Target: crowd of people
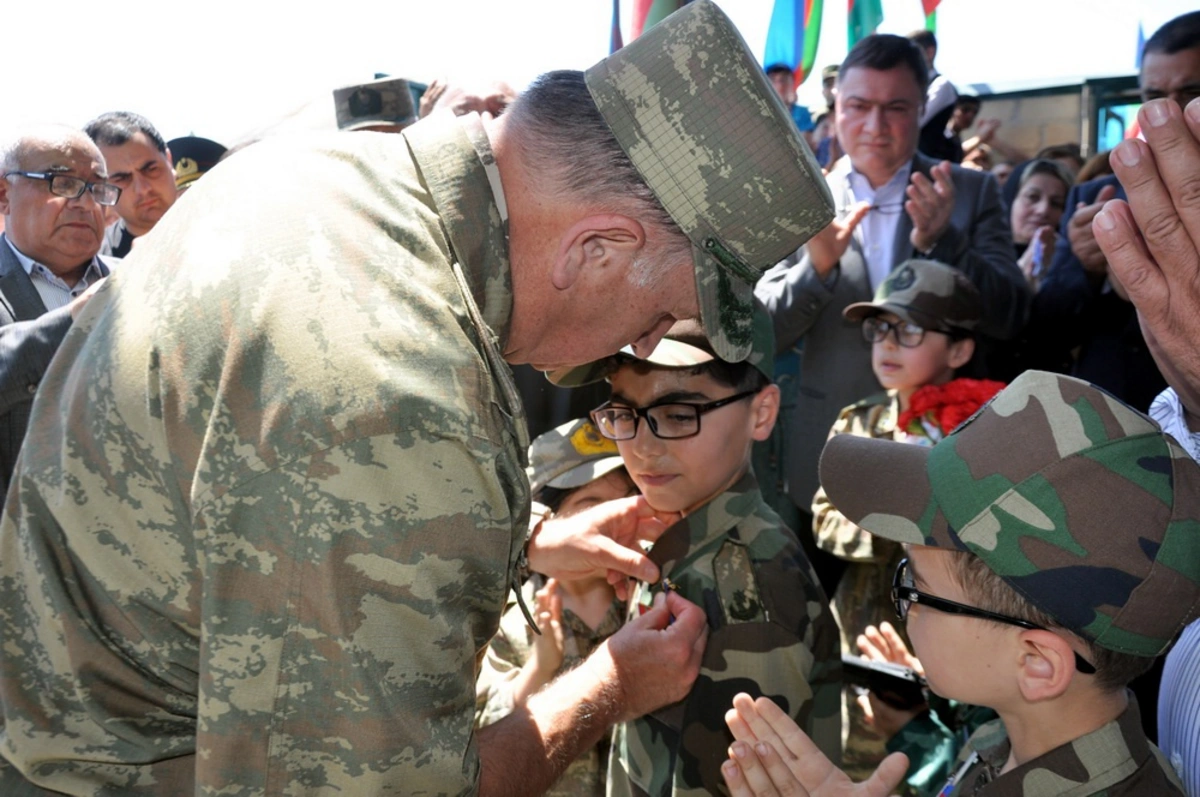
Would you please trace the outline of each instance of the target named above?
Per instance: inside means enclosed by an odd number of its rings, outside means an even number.
[[[1200,795],[1200,206],[1200,11],[1179,16],[1147,38],[1140,69],[1142,135],[1087,163],[1072,143],[1028,155],[1002,142],[980,105],[937,71],[934,34],[869,35],[821,74],[828,108],[816,116],[797,106],[790,66],[759,66],[726,16],[710,0],[697,0],[585,72],[548,72],[518,94],[502,83],[478,92],[436,81],[419,97],[396,77],[338,89],[310,123],[264,128],[230,149],[201,137],[166,140],[143,115],[116,110],[83,125],[30,127],[0,142],[0,479],[0,795],[479,793],[581,795]]]

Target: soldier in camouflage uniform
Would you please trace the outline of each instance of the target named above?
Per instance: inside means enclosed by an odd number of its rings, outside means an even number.
[[[979,729],[960,753],[955,773],[939,794],[954,797],[1089,795],[1177,795],[1183,792],[1169,762],[1143,735],[1137,706],[1124,684],[1149,667],[1200,612],[1200,466],[1148,419],[1101,390],[1069,377],[1033,371],[1020,377],[976,415],[931,449],[842,435],[829,441],[823,454],[820,479],[831,499],[848,518],[870,532],[908,546],[909,559],[896,575],[896,602],[934,691],[978,704],[985,694],[1001,718]],[[741,768],[725,766],[734,794],[771,794],[764,769],[777,761],[770,753],[760,761],[751,749]],[[739,729],[789,736],[789,750],[804,752],[804,741],[776,718],[739,698]],[[848,786],[809,758],[805,766],[824,781],[810,793],[817,797]],[[876,793],[899,777],[891,758],[879,772]],[[802,775],[785,764],[772,770],[778,787]]]
[[[974,351],[973,331],[982,317],[982,301],[978,291],[963,272],[932,260],[911,259],[898,266],[878,288],[873,301],[851,304],[842,311],[845,318],[854,323],[884,313],[927,330],[943,332],[925,335],[917,348],[944,347],[947,365],[967,362]],[[818,547],[849,563],[830,601],[840,629],[842,654],[861,655],[855,639],[868,627],[895,618],[890,595],[892,574],[903,555],[901,545],[869,534],[848,520],[830,503],[823,489],[818,490],[813,501],[813,530]],[[940,437],[935,430],[924,427],[918,432],[898,428],[897,421],[916,385],[906,384],[906,390],[892,388],[866,398],[842,410],[829,436],[847,435],[896,440],[931,447]],[[843,711],[844,749],[842,767],[852,778],[862,779],[870,775],[887,754],[886,741],[865,719],[854,688],[847,686]],[[891,331],[873,347],[899,346],[895,332]]]
[[[826,754],[837,760],[841,746],[840,714],[841,668],[836,625],[814,571],[796,537],[764,502],[749,467],[750,442],[768,435],[778,409],[778,389],[770,383],[774,349],[770,318],[762,308],[756,316],[754,345],[748,362],[732,364],[717,361],[711,347],[694,325],[678,324],[646,361],[621,355],[609,361],[614,398],[592,414],[600,432],[616,437],[630,473],[651,505],[663,511],[683,511],[684,517],[656,540],[649,554],[663,576],[658,582],[640,582],[630,597],[628,620],[632,622],[658,592],[671,590],[704,607],[710,634],[699,677],[685,700],[615,727],[607,790],[611,796],[709,794],[720,788],[720,763],[731,740],[722,720],[734,694],[745,690],[774,699],[813,736]],[[663,401],[714,402],[724,402],[696,417],[698,433],[683,439],[659,439],[682,405],[664,405],[633,428],[628,440],[630,407],[661,405]],[[700,451],[694,445],[721,452],[711,458],[683,459]],[[715,485],[716,493],[703,491],[706,484]]]
[[[526,542],[529,512],[523,419],[506,361],[564,364],[593,360],[631,342],[648,352],[676,317],[703,315],[720,351],[735,360],[748,352],[752,279],[831,218],[829,198],[800,140],[737,32],[712,4],[702,0],[589,71],[546,75],[500,120],[431,118],[398,136],[346,135],[258,143],[207,175],[141,244],[119,276],[94,298],[47,373],[0,527],[0,754],[0,794],[224,794],[527,793],[540,790],[614,721],[683,695],[699,666],[704,620],[678,596],[622,631],[521,713],[475,734],[472,720],[478,659],[496,627]],[[617,544],[550,536],[544,527],[527,544],[533,564],[617,569],[649,578],[653,565]]]

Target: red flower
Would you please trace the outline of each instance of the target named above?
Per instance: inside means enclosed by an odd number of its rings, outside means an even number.
[[[923,432],[922,420],[928,421],[937,427],[945,436],[972,415],[997,393],[1005,387],[1004,383],[990,380],[980,380],[959,378],[942,385],[927,385],[914,392],[909,401],[909,408],[899,416],[898,425],[901,429],[918,434]]]

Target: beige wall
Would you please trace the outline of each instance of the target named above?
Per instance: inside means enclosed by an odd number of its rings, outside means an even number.
[[[1046,146],[1068,143],[1081,143],[1081,93],[1077,90],[1072,93],[1026,97],[992,98],[984,97],[979,119],[996,118],[1002,123],[995,137],[1026,152],[1029,158]],[[961,134],[964,141],[974,135],[974,129]]]

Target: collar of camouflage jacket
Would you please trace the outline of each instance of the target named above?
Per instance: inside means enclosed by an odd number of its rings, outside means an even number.
[[[762,499],[756,480],[748,468],[746,473],[730,488],[672,526],[659,537],[647,555],[659,568],[663,576],[669,576],[672,571],[687,567],[691,560],[702,553],[710,543],[724,536],[740,522],[751,515]]]
[[[1158,757],[1168,777],[1175,783],[1174,773],[1145,737],[1135,696],[1128,691],[1128,705],[1119,717],[1094,731],[1059,747],[1002,775],[996,777],[1009,757],[1010,743],[1001,720],[996,720],[981,727],[972,738],[971,745],[980,755],[993,780],[985,777],[987,797],[1038,797],[1069,794],[1088,795],[1099,793],[1127,779],[1143,766],[1157,766],[1152,758]],[[982,785],[976,781],[983,768],[978,768],[961,781],[960,795],[970,795]]]
[[[448,114],[434,114],[403,132],[436,206],[454,261],[460,264],[484,320],[497,337],[501,352],[509,332],[513,299],[508,244],[508,216],[499,171],[489,141],[477,114],[455,117]]]

